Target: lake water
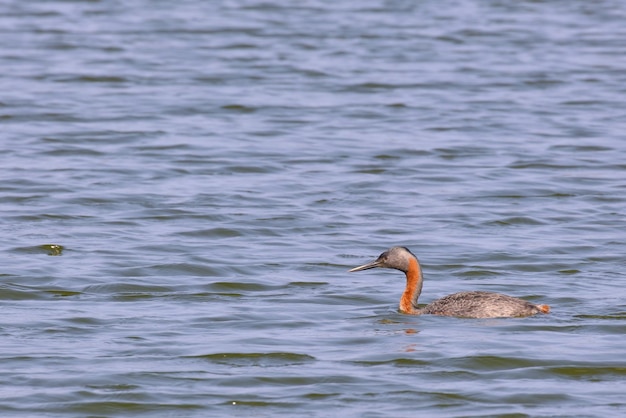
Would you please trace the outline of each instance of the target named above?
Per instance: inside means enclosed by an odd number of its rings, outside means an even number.
[[[198,1],[36,1],[5,1],[0,4],[0,252],[0,413],[7,416],[117,416],[190,417],[225,416],[407,417],[411,416],[620,417],[626,415],[626,287],[626,3],[619,1],[309,1],[290,2],[246,0]],[[552,307],[552,313],[529,318],[476,320],[399,314],[396,307],[405,282],[401,272],[386,270],[346,273],[394,245],[406,245],[421,258],[425,275],[421,304],[460,290],[495,290]]]

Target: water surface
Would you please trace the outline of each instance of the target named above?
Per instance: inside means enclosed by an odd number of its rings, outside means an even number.
[[[624,245],[626,190],[624,5],[620,2],[405,2],[401,1],[325,2],[311,0],[292,5],[259,1],[181,2],[10,2],[0,5],[0,222],[2,265],[0,272],[1,337],[0,411],[10,416],[416,416],[623,416],[626,406]],[[346,270],[369,260],[392,245],[406,245],[420,257],[426,275],[421,303],[461,290],[494,290],[552,306],[552,314],[523,319],[474,320],[397,314],[397,304],[405,281],[400,273],[382,270],[348,274]]]

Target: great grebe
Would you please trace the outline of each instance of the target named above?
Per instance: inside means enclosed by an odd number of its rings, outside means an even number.
[[[376,260],[349,270],[351,272],[375,268],[390,268],[402,271],[406,274],[406,287],[400,301],[399,309],[402,313],[415,315],[428,314],[469,318],[525,317],[540,313],[549,313],[550,309],[548,305],[536,305],[524,300],[498,293],[479,291],[460,292],[449,295],[435,301],[422,308],[418,308],[418,299],[421,293],[423,281],[422,270],[417,258],[407,247],[393,247],[380,255]]]

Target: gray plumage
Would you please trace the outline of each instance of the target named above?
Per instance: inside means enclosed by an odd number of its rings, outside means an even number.
[[[512,317],[524,317],[544,312],[538,306],[524,300],[506,295],[497,293],[481,291],[467,291],[449,295],[434,301],[423,308],[419,309],[420,314],[429,314],[460,317],[473,318]]]

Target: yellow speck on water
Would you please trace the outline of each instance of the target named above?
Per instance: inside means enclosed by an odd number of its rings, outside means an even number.
[[[40,246],[43,250],[47,251],[48,255],[53,256],[57,256],[62,255],[64,248],[62,245],[54,244],[45,244]]]

